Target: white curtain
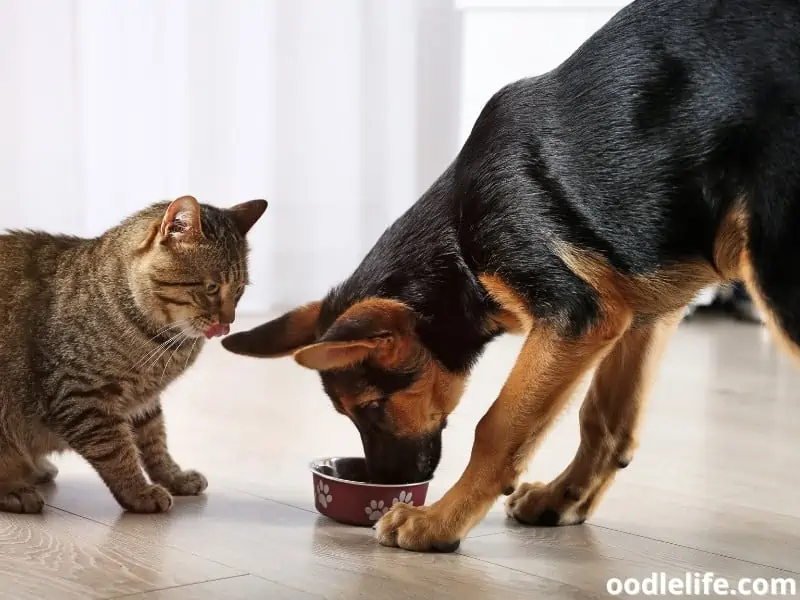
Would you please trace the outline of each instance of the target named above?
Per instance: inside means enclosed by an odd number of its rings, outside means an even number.
[[[150,202],[188,194],[218,206],[258,197],[268,198],[270,207],[252,237],[252,287],[243,301],[243,312],[261,312],[283,308],[321,295],[354,268],[383,229],[412,203],[456,154],[459,143],[460,30],[457,13],[447,0],[0,0],[0,208],[1,228],[33,228],[93,236]]]

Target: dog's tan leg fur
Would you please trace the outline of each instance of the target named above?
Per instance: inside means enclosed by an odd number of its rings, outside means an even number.
[[[507,500],[507,513],[522,523],[553,526],[583,522],[596,506],[604,493],[610,486],[618,469],[627,466],[638,444],[637,431],[650,389],[665,347],[680,320],[680,313],[675,313],[654,323],[629,329],[599,366],[580,411],[581,442],[573,461],[557,478],[548,484],[537,483],[533,484],[523,483]]]
[[[498,398],[478,424],[470,460],[460,479],[437,503],[423,507],[397,505],[379,521],[376,527],[381,544],[399,546],[408,550],[452,549],[485,514],[505,489],[517,482],[530,456],[557,415],[561,412],[581,378],[602,360],[630,326],[633,313],[622,303],[605,301],[603,307],[605,316],[599,324],[580,338],[567,340],[548,324],[520,318],[532,325],[517,361]]]

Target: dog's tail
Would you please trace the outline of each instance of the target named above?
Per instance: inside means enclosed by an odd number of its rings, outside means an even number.
[[[753,300],[774,336],[779,340],[790,353],[800,360],[800,202],[800,198],[787,198],[779,203],[746,203],[745,214],[739,214],[743,222],[743,246],[738,263],[738,273]]]

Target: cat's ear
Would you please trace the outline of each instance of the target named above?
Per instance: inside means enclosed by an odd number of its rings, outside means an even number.
[[[316,342],[300,349],[294,353],[295,360],[304,367],[320,371],[345,368],[361,362],[369,358],[386,367],[398,367],[418,348],[415,332],[415,315],[411,309],[398,301],[382,298],[369,298],[356,303],[341,315]]]
[[[195,198],[191,196],[183,196],[171,202],[166,210],[161,222],[159,232],[162,243],[167,243],[171,241],[190,242],[203,237],[201,226],[201,207]]]
[[[268,201],[261,199],[257,199],[237,204],[226,211],[234,222],[238,230],[244,237],[253,226],[260,218],[268,207]]]
[[[293,354],[298,349],[314,343],[317,336],[317,323],[322,302],[312,302],[286,313],[280,317],[247,331],[232,334],[222,339],[221,343],[224,348],[235,354],[260,358],[275,358]]]

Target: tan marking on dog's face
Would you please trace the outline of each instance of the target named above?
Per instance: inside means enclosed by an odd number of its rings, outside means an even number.
[[[465,385],[465,378],[448,372],[434,361],[430,359],[424,366],[416,382],[405,390],[395,393],[390,397],[388,411],[389,417],[393,425],[393,431],[397,436],[405,437],[423,435],[441,428],[446,419],[453,411],[461,399]]]
[[[351,368],[321,373],[324,388],[338,412],[347,416],[359,426],[372,426],[380,428],[396,437],[412,437],[421,436],[439,430],[460,401],[464,388],[465,376],[448,372],[431,358],[418,358],[415,365],[393,365],[361,364]]]
[[[438,430],[458,403],[463,392],[465,375],[450,373],[431,357],[418,339],[414,329],[414,314],[408,307],[395,300],[380,298],[368,298],[353,305],[323,331],[319,331],[320,302],[310,303],[249,331],[231,335],[223,340],[223,347],[234,353],[260,357],[274,357],[292,354],[298,363],[319,372],[325,388],[337,411],[356,421],[374,418],[386,431],[398,436],[412,437]],[[368,410],[371,405],[376,405],[376,411]]]

